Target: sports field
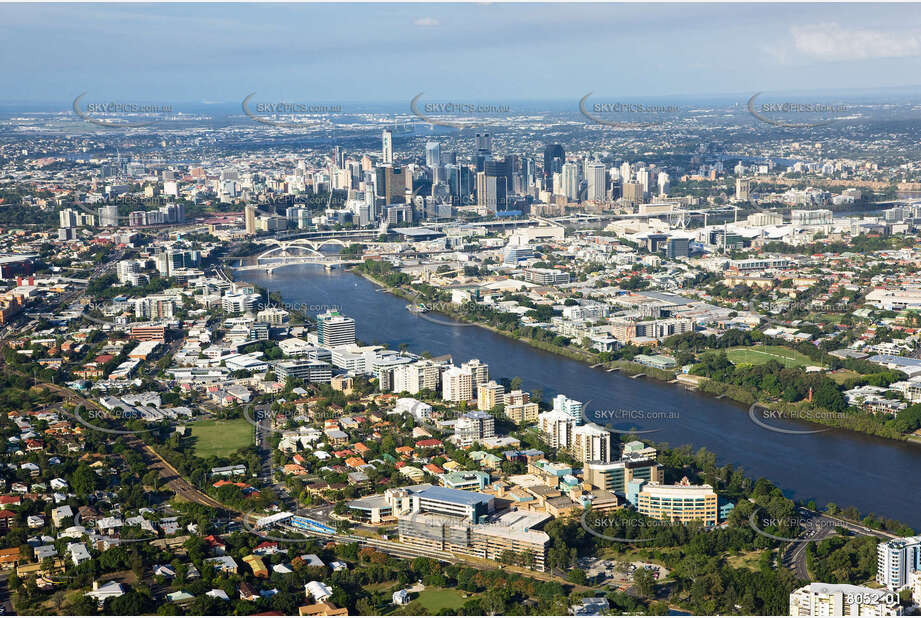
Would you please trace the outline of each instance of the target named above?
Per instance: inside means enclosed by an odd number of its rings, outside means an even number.
[[[189,426],[191,436],[195,441],[194,447],[196,456],[203,458],[214,456],[224,457],[253,443],[253,437],[254,427],[243,418],[227,420],[209,420],[201,421]]]
[[[819,364],[802,354],[792,349],[781,346],[756,346],[752,347],[740,347],[727,350],[727,357],[734,364],[763,364],[771,360],[775,360],[786,367],[799,367]]]

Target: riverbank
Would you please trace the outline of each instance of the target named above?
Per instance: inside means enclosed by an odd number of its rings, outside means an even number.
[[[746,406],[757,405],[765,409],[778,413],[778,420],[791,420],[827,428],[839,429],[864,434],[921,447],[921,436],[899,434],[894,430],[880,425],[872,415],[841,415],[823,408],[808,407],[804,404],[761,400],[758,395],[743,387],[703,378],[694,388],[698,392],[716,399],[728,399]],[[679,372],[658,369],[626,360],[600,361],[596,355],[585,351],[518,336],[514,333],[469,318],[464,314],[441,305],[437,313],[468,325],[480,327],[507,338],[524,343],[537,349],[571,359],[605,371],[620,371],[623,375],[633,378],[645,377],[662,382],[675,383]],[[349,272],[359,275],[388,293],[414,304],[419,303],[419,296],[402,287],[392,286],[360,268],[350,268]]]
[[[630,378],[627,371],[608,371],[562,355],[545,352],[520,340],[431,313],[423,316],[407,310],[406,296],[383,293],[387,287],[343,269],[330,272],[316,265],[293,265],[268,273],[256,271],[237,272],[238,278],[280,294],[293,306],[336,306],[356,321],[356,338],[394,350],[403,345],[416,353],[449,354],[460,360],[476,358],[489,365],[494,376],[521,377],[524,390],[541,391],[546,401],[560,393],[590,403],[598,410],[644,410],[656,413],[646,418],[614,421],[612,431],[646,430],[657,442],[697,449],[703,447],[717,454],[718,462],[741,467],[751,478],[768,478],[782,487],[785,496],[804,504],[852,504],[863,513],[879,513],[921,528],[916,501],[905,489],[905,478],[921,477],[921,453],[915,446],[858,432],[832,431],[793,434],[770,431],[752,420],[747,407],[727,397],[718,398],[675,383],[671,389],[656,381]],[[795,429],[816,428],[813,424],[767,420],[771,423]],[[680,375],[690,383],[694,376]]]
[[[536,341],[531,339],[517,337],[514,333],[497,328],[491,325],[471,320],[461,313],[439,308],[438,313],[460,322],[485,329],[502,336],[525,343],[539,349],[575,360],[591,364],[598,364],[598,359],[593,357],[590,353],[580,350],[566,348],[545,342]],[[391,286],[368,273],[354,268],[349,271],[370,281],[388,293],[413,303],[418,303],[418,296],[413,296],[403,288]]]

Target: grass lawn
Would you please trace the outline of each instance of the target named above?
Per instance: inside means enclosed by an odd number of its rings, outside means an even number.
[[[850,379],[856,378],[860,376],[860,374],[852,370],[846,369],[841,369],[834,371],[827,374],[829,378],[836,382],[838,384],[842,384],[846,381]]]
[[[786,367],[800,367],[819,364],[795,350],[781,346],[754,346],[752,347],[741,347],[729,349],[726,353],[729,360],[734,364],[749,364],[754,365],[763,364],[773,359]]]
[[[227,420],[207,420],[198,422],[189,426],[191,436],[195,441],[194,449],[196,456],[203,458],[214,456],[226,456],[253,443],[253,437],[254,427],[243,418]]]
[[[367,584],[362,586],[364,590],[375,592],[383,590],[388,589],[399,584],[399,580],[389,580],[389,581]]]
[[[744,552],[737,555],[732,555],[727,558],[727,563],[734,568],[747,568],[753,571],[758,571],[760,558],[762,552],[759,549],[758,551]]]
[[[433,614],[444,608],[448,608],[455,609],[463,606],[467,599],[461,597],[460,593],[453,589],[449,589],[428,587],[420,593],[417,600],[430,612]]]

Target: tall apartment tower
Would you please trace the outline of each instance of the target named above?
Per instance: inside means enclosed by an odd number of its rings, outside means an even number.
[[[248,235],[254,235],[256,232],[256,227],[255,206],[251,205],[247,205],[244,210],[245,216],[245,233]]]
[[[388,129],[385,129],[382,134],[382,162],[386,164],[393,164],[393,154],[392,131]]]
[[[888,540],[877,545],[877,568],[876,581],[891,591],[895,592],[904,588],[909,584],[909,576],[911,572],[921,570],[921,536],[913,536]]]
[[[611,432],[594,423],[578,426],[573,429],[570,450],[573,456],[578,460],[584,463],[595,461],[606,463],[612,461],[611,444]]]
[[[445,401],[458,402],[469,401],[474,397],[473,372],[470,368],[449,367],[442,375],[442,397]]]
[[[553,411],[563,413],[573,419],[578,426],[584,422],[582,417],[583,407],[583,403],[569,398],[563,394],[559,394],[553,398]]]

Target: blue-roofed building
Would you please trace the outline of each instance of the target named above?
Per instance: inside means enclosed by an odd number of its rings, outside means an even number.
[[[921,359],[884,354],[869,357],[867,360],[881,365],[894,370],[898,370],[903,372],[910,377],[921,374]]]
[[[424,484],[415,486],[391,489],[385,492],[387,499],[394,507],[394,514],[417,513],[431,513],[455,517],[465,518],[474,523],[478,523],[490,514],[495,512],[494,496],[485,494]]]

